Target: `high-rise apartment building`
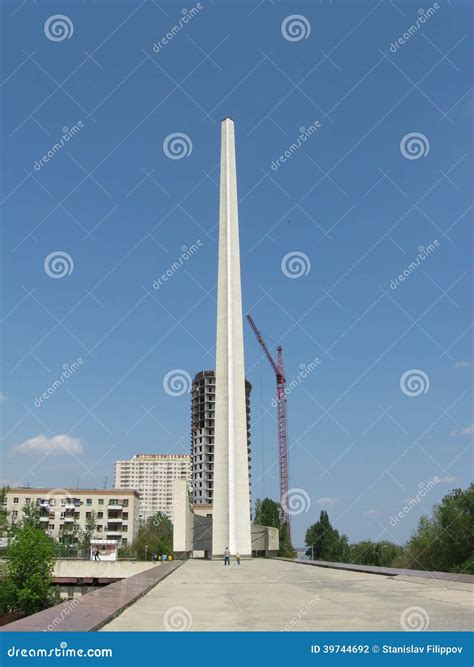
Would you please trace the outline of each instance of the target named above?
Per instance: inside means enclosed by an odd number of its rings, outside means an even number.
[[[139,517],[141,521],[145,521],[159,512],[163,513],[171,520],[173,519],[172,484],[174,479],[186,479],[191,484],[191,456],[186,454],[136,454],[129,460],[120,460],[115,462],[114,487],[136,489],[139,493]]]
[[[202,505],[213,505],[214,474],[214,443],[215,421],[215,370],[206,370],[196,373],[192,386],[191,427],[193,504]],[[245,384],[246,399],[247,441],[249,475],[250,477],[251,457],[250,430],[250,394],[253,386],[246,379]]]

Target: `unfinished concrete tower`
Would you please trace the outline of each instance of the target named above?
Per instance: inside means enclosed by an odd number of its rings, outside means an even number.
[[[233,555],[238,552],[243,556],[251,556],[251,540],[246,405],[243,337],[238,211],[237,196],[234,124],[230,118],[225,118],[221,125],[221,150],[218,285],[216,368],[213,513],[212,550],[213,557],[222,557],[227,546]]]

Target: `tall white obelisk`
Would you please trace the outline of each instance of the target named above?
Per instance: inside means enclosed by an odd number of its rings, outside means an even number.
[[[235,154],[234,123],[229,117],[221,123],[221,152],[218,281],[215,417],[212,553],[214,557],[222,556],[227,546],[232,554],[239,552],[242,556],[251,556],[251,540],[246,405],[241,288],[239,234]]]

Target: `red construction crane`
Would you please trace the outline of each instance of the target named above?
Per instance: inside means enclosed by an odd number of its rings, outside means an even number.
[[[286,402],[286,391],[285,393],[286,381],[283,367],[282,348],[280,345],[277,349],[277,361],[275,361],[267,346],[263,337],[250,314],[245,315],[253,331],[275,373],[277,389],[277,410],[278,432],[279,458],[280,488],[280,502],[283,512],[283,521],[287,525],[288,537],[291,538],[290,531],[290,516],[288,508],[289,474],[288,465],[288,448],[287,425]]]

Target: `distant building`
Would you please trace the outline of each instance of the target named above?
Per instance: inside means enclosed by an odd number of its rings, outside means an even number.
[[[112,490],[41,488],[18,487],[8,489],[4,505],[8,512],[8,520],[12,525],[22,519],[24,506],[33,505],[40,508],[40,525],[49,536],[61,543],[74,542],[73,531],[75,525],[84,531],[90,521],[95,522],[93,538],[117,541],[120,546],[131,545],[138,531],[138,520],[139,500],[137,491],[117,488]]]
[[[139,517],[141,521],[145,521],[159,512],[164,513],[171,521],[173,517],[172,494],[172,484],[174,479],[186,479],[190,484],[191,480],[191,456],[186,454],[136,454],[129,460],[120,460],[115,462],[114,487],[134,489],[139,492],[140,501],[139,506]]]
[[[192,474],[193,504],[201,507],[194,508],[198,513],[206,515],[212,512],[214,480],[214,442],[215,420],[215,370],[205,370],[196,374],[192,384],[191,427]],[[249,474],[250,478],[251,458],[250,433],[250,395],[252,388],[251,382],[245,381],[246,399],[247,439]]]

